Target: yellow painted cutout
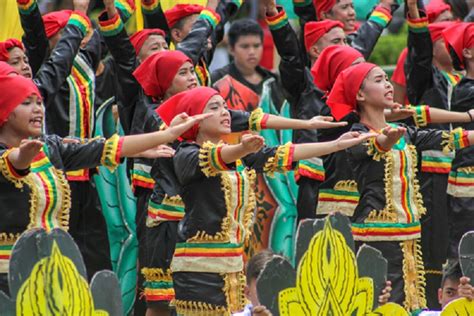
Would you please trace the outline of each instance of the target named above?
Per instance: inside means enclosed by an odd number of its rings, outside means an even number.
[[[40,260],[34,267],[30,276],[22,285],[18,293],[16,301],[16,307],[17,315],[73,315],[96,316],[107,316],[108,312],[100,310],[95,310],[92,296],[87,281],[80,275],[72,261],[67,257],[63,255],[54,240],[51,255]]]
[[[444,308],[441,314],[441,316],[449,316],[453,315],[462,316],[467,316],[474,315],[474,301],[470,301],[465,298],[461,298],[451,302]]]
[[[374,292],[373,281],[369,278],[359,278],[355,254],[347,244],[343,235],[338,231],[333,229],[329,220],[326,220],[324,229],[314,236],[298,267],[296,287],[283,290],[279,294],[279,308],[281,316],[300,315],[331,315],[335,316],[358,315],[380,315],[403,316],[410,315],[400,306],[391,302],[372,311]]]

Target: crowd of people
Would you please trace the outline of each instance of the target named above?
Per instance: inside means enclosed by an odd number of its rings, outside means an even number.
[[[73,10],[55,11],[42,15],[36,0],[17,0],[24,37],[0,42],[0,286],[8,294],[7,274],[12,246],[24,230],[40,227],[49,230],[58,227],[69,231],[81,251],[90,278],[99,270],[112,269],[107,229],[93,177],[99,165],[114,169],[127,157],[129,174],[136,198],[136,232],[139,244],[137,289],[147,304],[146,315],[269,315],[269,311],[257,301],[255,282],[265,263],[275,255],[266,249],[243,264],[256,209],[255,183],[257,175],[298,171],[298,220],[323,217],[336,211],[350,217],[356,248],[366,244],[378,249],[388,261],[387,287],[379,295],[380,304],[393,300],[410,312],[429,313],[428,309],[439,309],[456,297],[474,298],[474,289],[460,271],[458,247],[462,235],[474,229],[474,151],[470,146],[474,141],[474,24],[454,17],[451,6],[441,0],[431,0],[426,6],[418,0],[406,0],[404,7],[408,29],[407,48],[402,52],[391,80],[380,66],[367,61],[399,6],[395,0],[380,0],[362,24],[357,21],[352,0],[293,0],[294,10],[299,19],[298,31],[291,25],[284,9],[273,0],[259,0],[259,15],[264,18],[279,57],[278,74],[261,66],[265,35],[260,22],[239,16],[240,0],[207,0],[207,6],[180,3],[163,12],[159,0],[141,0],[145,29],[129,35],[124,25],[135,11],[135,1],[103,0],[105,9],[93,24],[88,16],[89,0],[73,0]],[[107,101],[115,105],[124,135],[93,139],[96,110]],[[294,130],[293,142],[272,147],[257,133],[263,129]],[[232,62],[210,73],[209,68],[217,46],[226,35]],[[265,113],[258,106],[265,86],[270,89],[270,99],[277,110],[289,102],[291,118]],[[232,133],[239,133],[238,139],[227,137]]]

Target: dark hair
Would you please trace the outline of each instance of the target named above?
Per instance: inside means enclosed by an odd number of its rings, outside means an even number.
[[[467,4],[465,0],[448,0],[446,1],[451,7],[452,12],[454,16],[454,17],[459,19],[462,20],[469,14],[469,9]]]
[[[261,251],[255,255],[248,261],[246,270],[246,274],[247,284],[249,284],[250,283],[252,279],[257,279],[264,268],[267,262],[268,262],[274,257],[274,253],[270,250],[266,249]]]
[[[260,37],[263,43],[264,34],[263,30],[259,24],[255,21],[251,19],[241,19],[234,22],[231,26],[228,32],[228,36],[230,47],[234,47],[236,43],[241,36],[255,35]]]
[[[182,18],[175,23],[170,29],[170,30],[175,29],[182,30],[187,21],[194,15],[190,15],[183,18]]]
[[[459,280],[463,275],[461,269],[461,267],[458,260],[452,260],[454,261],[449,261],[443,269],[443,274],[441,284],[441,288],[443,288],[446,281],[447,280],[455,281],[459,282]]]

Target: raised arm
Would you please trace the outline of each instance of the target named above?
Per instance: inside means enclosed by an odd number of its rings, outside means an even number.
[[[145,27],[150,29],[155,28],[161,29],[167,33],[169,33],[168,25],[162,9],[161,4],[159,0],[141,0],[141,4],[144,20]]]
[[[392,14],[399,6],[391,0],[386,1],[381,1],[381,4],[376,7],[371,14],[366,22],[364,22],[356,32],[348,35],[348,41],[352,47],[360,52],[364,57],[367,60],[370,56],[380,36],[392,18]]]
[[[409,28],[408,43],[408,53],[405,68],[407,87],[407,95],[411,104],[421,104],[423,93],[433,86],[433,45],[428,27],[428,17],[422,17],[418,9],[417,0],[407,0],[408,14],[409,14],[408,23]]]
[[[62,32],[62,36],[47,61],[42,66],[35,76],[34,80],[40,91],[43,97],[46,110],[53,102],[54,98],[66,81],[71,72],[74,60],[79,50],[82,41],[91,28],[90,20],[81,11],[75,11],[69,19],[68,23]]]

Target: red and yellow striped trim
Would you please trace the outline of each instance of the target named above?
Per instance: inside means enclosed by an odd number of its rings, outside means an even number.
[[[165,197],[165,198],[160,205],[151,200],[149,201],[148,208],[148,217],[153,220],[166,221],[179,221],[183,218],[185,213],[184,210],[184,203],[179,203],[173,202]]]
[[[0,260],[10,260],[12,250],[13,246],[13,244],[9,245],[0,245]]]
[[[26,15],[30,14],[33,10],[37,8],[37,5],[36,0],[17,0],[17,4],[20,12],[20,14]]]
[[[398,151],[400,163],[400,172],[399,170],[401,197],[401,205],[405,214],[406,220],[409,224],[414,220],[414,215],[412,211],[412,207],[410,202],[411,190],[410,185],[410,181],[408,177],[408,170],[409,168],[407,159],[406,152],[402,150]]]
[[[360,197],[358,193],[352,194],[352,192],[337,191],[333,190],[328,190],[327,192],[321,191],[319,193],[318,200],[324,202],[335,202],[348,203],[357,205],[359,201]]]
[[[134,2],[130,2],[126,0],[115,0],[115,4],[118,10],[119,9],[120,10],[126,20],[128,20],[135,11],[136,9]]]
[[[427,17],[423,17],[425,18],[415,19],[407,19],[409,30],[416,33],[429,32],[428,27],[429,22]]]
[[[5,162],[4,165],[3,172],[5,177],[9,180],[21,179],[25,177],[27,174],[23,175],[19,174],[12,164],[11,163],[8,157],[8,156],[13,149],[12,149],[5,151],[2,156],[3,161]]]
[[[457,149],[461,149],[469,146],[470,145],[468,135],[469,137],[469,132],[464,130],[461,128],[457,128],[451,131],[450,139],[450,142],[451,148]]]
[[[172,301],[175,297],[175,293],[174,288],[163,289],[155,288],[145,287],[144,292],[144,296],[145,294],[146,301]]]
[[[113,136],[106,140],[102,154],[101,161],[101,165],[107,168],[112,172],[120,163],[120,157],[122,145],[124,139],[120,137],[115,133]]]
[[[298,167],[297,174],[298,172],[298,177],[306,177],[314,180],[321,181],[321,182],[325,180],[325,171],[323,166],[317,165],[305,160],[299,162]]]
[[[158,10],[160,2],[159,0],[143,0],[141,2],[141,6],[144,14],[151,14]]]
[[[89,169],[82,169],[80,170],[72,171],[67,171],[66,173],[68,182],[69,181],[89,181],[90,179]]]
[[[214,244],[206,243],[178,243],[175,250],[174,257],[238,257],[243,255],[243,249],[242,245],[234,244],[224,244],[218,243]]]
[[[414,121],[417,127],[422,127],[427,126],[430,122],[431,124],[430,107],[427,105],[420,105],[416,106],[410,106],[410,108],[415,110],[415,112],[413,116]]]
[[[213,29],[214,28],[220,23],[221,19],[219,15],[215,12],[209,9],[203,9],[200,14],[200,18],[207,20],[211,25]]]
[[[249,129],[252,131],[257,131],[255,132],[261,131],[261,130],[266,128],[266,124],[268,120],[269,116],[269,114],[263,112],[262,108],[258,108],[253,111],[252,111],[250,116],[249,119]]]
[[[390,11],[381,6],[377,6],[375,10],[374,10],[369,18],[369,20],[374,22],[380,25],[385,28],[391,20],[392,16]]]
[[[294,145],[291,142],[286,144],[278,147],[274,157],[271,157],[267,162],[264,167],[264,172],[271,174],[275,172],[286,172],[292,170],[293,166]]]
[[[415,222],[408,224],[394,224],[376,223],[352,224],[352,232],[354,236],[355,240],[369,241],[408,240],[416,238],[421,235],[421,226],[419,222]]]
[[[293,0],[293,5],[296,7],[303,7],[307,6],[312,5],[312,0]]]
[[[105,36],[114,36],[118,34],[122,31],[124,26],[120,18],[119,14],[116,14],[112,19],[106,20],[105,21],[99,20],[99,25],[101,33]]]
[[[270,29],[275,31],[276,30],[280,29],[286,25],[288,24],[288,17],[285,11],[281,10],[277,15],[269,17],[267,15],[266,20],[266,21]]]
[[[88,17],[77,11],[74,11],[71,15],[68,24],[74,25],[80,29],[84,36],[86,36],[91,29],[91,23]]]

